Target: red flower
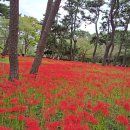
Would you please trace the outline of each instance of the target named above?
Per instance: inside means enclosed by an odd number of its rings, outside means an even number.
[[[3,127],[5,126],[0,126],[0,130],[13,130],[11,128]]]
[[[25,116],[21,115],[19,115],[18,118],[19,121],[23,121],[27,118]]]
[[[38,120],[29,118],[26,118],[26,120],[25,124],[27,128],[27,130],[41,130],[39,126],[39,124]]]
[[[119,115],[119,116],[116,117],[117,122],[119,122],[119,123],[124,125],[128,125],[129,122],[128,117]]]
[[[130,130],[130,125],[128,125],[127,130]]]
[[[130,103],[125,103],[123,106],[125,110],[129,111],[130,113]]]
[[[82,119],[78,116],[74,115],[70,115],[64,118],[64,123],[67,124],[80,124],[81,120]]]
[[[57,126],[58,127],[62,124],[59,122],[49,122],[45,123],[45,128],[48,128],[50,130],[57,130]]]
[[[91,122],[93,124],[98,124],[98,121],[94,116],[87,112],[78,113],[81,115],[81,119],[83,119],[87,122]]]
[[[12,98],[14,99],[10,99],[10,101],[12,104],[16,104],[18,102],[19,98]]]
[[[27,107],[26,109],[26,106],[21,105],[17,105],[11,108],[7,109],[7,112],[22,112],[26,111]]]
[[[0,113],[2,113],[6,112],[6,109],[0,108]]]

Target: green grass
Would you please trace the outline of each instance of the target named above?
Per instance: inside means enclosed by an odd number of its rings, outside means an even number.
[[[7,57],[4,58],[0,57],[0,63],[7,63],[8,65],[9,61],[9,58]]]

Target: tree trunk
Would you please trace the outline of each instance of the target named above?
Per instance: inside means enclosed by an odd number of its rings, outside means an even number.
[[[111,61],[112,54],[114,49],[114,44],[115,46],[114,42],[115,34],[116,22],[115,24],[114,19],[116,19],[116,16],[118,12],[119,6],[119,0],[113,0],[115,1],[112,0],[113,6],[112,5],[111,16],[110,14],[111,20],[110,21],[112,29],[111,38],[111,50],[108,57],[108,63],[112,62]],[[114,10],[115,6],[116,8],[114,12]],[[113,2],[114,2],[114,3],[113,4]]]
[[[76,46],[77,40],[74,40],[74,44],[73,55],[73,60],[75,60],[76,52]]]
[[[94,64],[96,62],[96,58],[95,57],[96,53],[99,40],[98,28],[97,25],[99,17],[99,10],[98,8],[97,16],[95,24],[96,36],[96,40],[95,47],[93,53],[93,60],[92,60]]]
[[[107,42],[108,46],[107,44],[106,47],[103,59],[102,64],[103,66],[107,64],[108,62],[108,56],[109,50],[111,46],[111,43]]]
[[[70,40],[70,60],[72,60],[73,56],[73,48],[72,50],[73,46],[72,43],[73,45],[73,25],[71,25]]]
[[[122,42],[119,48],[118,55],[117,56],[117,60],[118,60],[121,53],[123,42]]]
[[[110,62],[112,53],[114,48],[114,43],[115,31],[116,23],[115,25],[115,20],[113,19],[115,19],[118,12],[119,4],[119,0],[111,0],[111,5],[112,3],[110,11],[110,21],[112,30],[111,35],[111,39],[109,44],[107,46],[106,44],[106,49],[104,55],[102,64],[105,65],[106,65],[107,62],[109,65]],[[109,53],[110,49],[112,46],[112,51],[111,51],[109,56]],[[116,6],[116,10],[115,8]]]
[[[85,56],[86,56],[87,49],[83,52],[82,57],[82,62],[86,61],[85,60]]]
[[[14,79],[18,79],[19,78],[18,63],[17,44],[18,46],[18,32],[19,16],[19,0],[10,0],[10,15],[9,30],[9,57],[10,67],[9,80],[14,81]]]
[[[40,38],[41,40],[42,34],[43,32],[47,22],[48,18],[50,14],[51,9],[53,2],[53,0],[48,0],[46,11],[44,21],[43,21],[41,33]]]
[[[111,59],[114,48],[114,42],[111,46],[111,49],[109,55],[109,59],[108,57],[109,60],[109,64],[111,61]]]
[[[116,63],[118,60],[122,49],[123,41],[121,41],[118,53],[116,58],[114,62],[114,65],[116,65]]]
[[[28,34],[26,37],[24,37],[25,46],[24,50],[24,54],[27,55],[28,45],[29,45]]]
[[[32,65],[32,67],[30,71],[31,74],[37,74],[39,67],[41,63],[45,47],[47,42],[47,38],[54,20],[57,13],[58,12],[61,1],[62,0],[55,0],[54,4],[52,6],[50,14],[46,23],[46,25],[43,32],[42,31],[42,35],[38,44],[36,54],[34,61]]]
[[[76,23],[78,11],[78,4],[75,12],[74,23],[74,35],[77,35],[75,33],[76,27]],[[75,60],[76,51],[76,47],[77,39],[73,39],[74,43],[73,56],[73,60]]]
[[[125,49],[123,59],[123,65],[121,66],[125,66],[126,64],[126,59],[127,51],[127,47],[125,47]]]
[[[92,62],[95,63],[96,62],[96,58],[95,57],[97,49],[98,43],[96,41],[93,53],[93,58]]]
[[[123,58],[123,66],[127,65],[126,64],[126,59],[127,51],[128,37],[128,25],[130,21],[130,14],[128,18],[129,19],[127,19],[125,28],[124,33],[124,41],[123,41],[125,44],[125,50]]]

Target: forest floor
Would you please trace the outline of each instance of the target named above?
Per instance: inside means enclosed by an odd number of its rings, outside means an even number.
[[[19,57],[19,67],[20,79],[13,82],[8,81],[9,66],[8,61],[8,57],[4,58],[0,58],[0,130],[130,130],[130,68],[108,66],[104,67],[99,64],[95,64],[78,62],[65,61],[49,59],[44,58],[40,67],[37,77],[29,74],[33,59],[32,57]]]

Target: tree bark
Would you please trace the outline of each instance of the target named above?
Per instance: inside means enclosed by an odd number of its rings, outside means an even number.
[[[125,66],[126,64],[126,59],[127,51],[127,47],[125,47],[124,55],[123,58],[123,62],[122,66]]]
[[[113,45],[112,43],[109,55],[109,59],[108,57],[109,61],[110,64],[111,61],[112,53],[113,53],[115,45],[114,47],[114,39],[113,41]]]
[[[75,34],[76,26],[76,22],[78,10],[78,4],[75,12],[74,23],[74,35],[77,35]],[[73,56],[73,60],[75,60],[76,50],[76,48],[77,38],[76,40],[74,39],[73,38],[74,43]]]
[[[110,62],[112,53],[114,48],[114,44],[115,30],[116,25],[114,19],[115,19],[118,12],[119,4],[119,0],[111,0],[111,5],[112,3],[110,11],[110,21],[112,30],[111,35],[110,43],[107,45],[106,46],[106,47],[103,59],[102,65],[106,65],[107,62],[109,65]],[[112,48],[112,50],[110,54],[109,53],[111,46]],[[114,12],[114,10],[116,6],[116,10]]]
[[[127,65],[126,64],[126,59],[127,51],[128,37],[128,25],[130,21],[130,14],[128,18],[129,19],[127,19],[125,28],[124,33],[124,37],[125,49],[123,59],[123,66]]]
[[[41,33],[40,38],[41,40],[42,34],[43,32],[47,22],[48,18],[50,14],[51,8],[52,8],[53,0],[48,0],[46,11],[44,21],[43,21]]]
[[[97,25],[99,17],[99,8],[97,11],[97,16],[95,24],[96,36],[96,40],[95,47],[93,53],[93,60],[92,60],[94,64],[96,61],[95,57],[96,53],[99,40],[98,28]]]
[[[9,80],[14,81],[14,79],[18,79],[19,77],[18,62],[17,46],[18,44],[18,32],[19,16],[19,0],[10,0],[10,15],[9,30],[9,57],[10,67]]]
[[[72,18],[71,26],[70,37],[70,60],[74,59],[73,58],[73,15]]]
[[[123,42],[122,40],[122,44],[121,42],[118,53],[116,60],[117,58],[117,62],[121,53]]]
[[[33,62],[32,67],[30,71],[31,74],[37,74],[39,67],[41,63],[45,47],[47,42],[47,38],[54,20],[57,13],[58,12],[61,1],[62,0],[55,0],[55,1],[52,6],[50,13],[50,14],[46,23],[46,25],[43,32],[42,31],[42,35],[38,44],[35,58]]]
[[[71,26],[70,39],[70,60],[72,60],[73,54],[73,48],[72,50],[73,46],[72,43],[73,45],[73,25],[71,25],[72,27]]]

